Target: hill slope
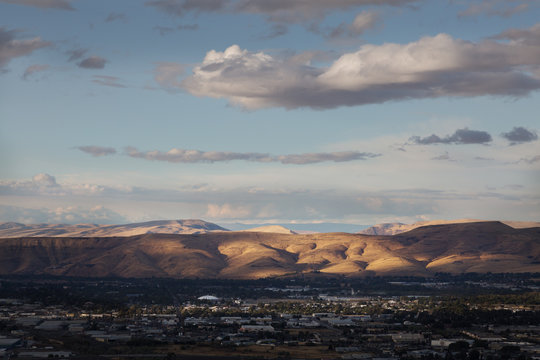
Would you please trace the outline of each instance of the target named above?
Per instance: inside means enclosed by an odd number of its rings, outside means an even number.
[[[375,225],[358,232],[359,234],[372,235],[394,235],[413,230],[414,229],[425,226],[448,224],[457,224],[466,223],[483,222],[482,220],[470,219],[460,219],[456,220],[437,220],[416,222],[412,224],[394,223],[384,223]],[[540,227],[540,222],[510,221],[501,221],[501,223],[505,224],[517,229],[522,228]]]
[[[165,234],[148,234],[129,237],[88,238],[46,237],[0,239],[0,274],[49,274],[75,276],[165,277],[186,278],[258,278],[308,272],[318,272],[356,276],[372,274],[428,275],[435,272],[540,272],[540,228],[515,229],[498,222],[484,222],[433,226],[421,228],[395,236],[372,236],[342,233],[296,235],[255,232],[218,232],[189,235]]]
[[[120,225],[107,225],[85,224],[70,225],[64,224],[38,224],[28,225],[17,223],[4,223],[0,224],[0,238],[23,237],[46,237],[50,236],[61,237],[100,237],[131,236],[152,233],[177,234],[194,234],[218,231],[227,231],[227,230],[215,224],[201,220],[193,219],[185,220],[167,220],[153,221]]]
[[[279,225],[267,225],[265,226],[261,226],[248,229],[244,230],[240,230],[240,231],[245,232],[265,232],[269,233],[290,234],[295,234],[297,233],[283,226]]]

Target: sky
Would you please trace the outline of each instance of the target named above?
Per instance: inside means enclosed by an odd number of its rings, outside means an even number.
[[[162,219],[198,218],[220,224],[307,223],[368,224],[462,218],[540,221],[540,1],[532,0],[159,0],[0,0],[0,222],[43,223],[123,223]]]

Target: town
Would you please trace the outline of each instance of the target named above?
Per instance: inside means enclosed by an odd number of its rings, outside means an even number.
[[[61,358],[84,359],[319,359],[432,359],[480,360],[540,359],[540,295],[536,274],[496,274],[457,276],[442,275],[433,279],[395,277],[351,280],[343,278],[266,279],[255,281],[177,280],[169,279],[73,279],[46,277],[23,278],[11,277],[0,279],[0,354],[4,359]]]

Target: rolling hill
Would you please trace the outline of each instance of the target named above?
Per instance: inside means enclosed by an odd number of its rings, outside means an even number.
[[[19,237],[101,237],[130,236],[155,233],[172,234],[195,234],[219,231],[228,231],[228,230],[212,223],[201,220],[193,219],[185,220],[167,220],[153,221],[120,225],[75,224],[77,225],[59,224],[36,224],[28,225],[12,222],[0,224],[0,238]]]
[[[359,234],[372,235],[393,235],[409,231],[421,227],[433,225],[452,224],[483,222],[483,220],[471,219],[460,219],[456,220],[436,220],[416,222],[412,224],[394,223],[384,223],[375,225],[358,232]],[[499,221],[502,223],[517,229],[522,228],[540,227],[540,222],[522,221]]]
[[[462,273],[471,272],[540,272],[540,228],[516,229],[499,222],[478,222],[429,226],[392,236],[374,236],[344,233],[286,234],[263,232],[234,232],[220,231],[196,234],[145,234],[127,237],[24,237],[0,239],[0,274],[46,274],[72,276],[168,277],[179,278],[214,278],[249,279],[317,272],[349,276],[384,275],[393,274],[427,276],[436,272]]]
[[[240,230],[240,231],[245,232],[265,232],[269,233],[290,234],[295,234],[297,233],[283,226],[279,225],[267,225],[265,226],[261,226],[244,230]]]

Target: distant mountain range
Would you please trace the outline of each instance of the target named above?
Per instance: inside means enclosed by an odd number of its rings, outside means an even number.
[[[262,227],[278,225],[286,228],[297,233],[317,233],[340,232],[356,233],[370,226],[371,225],[352,224],[348,223],[326,222],[319,222],[303,223],[295,222],[293,223],[264,223],[256,224],[234,223],[220,223],[221,226],[233,231],[238,231],[250,228]]]
[[[482,222],[483,220],[466,219],[454,220],[438,220],[418,222],[412,224],[394,223],[387,223],[379,224],[357,231],[365,226],[359,225],[322,223],[306,224],[289,224],[294,230],[287,226],[275,224],[227,224],[226,228],[212,223],[197,219],[187,219],[183,220],[163,220],[117,225],[79,224],[72,225],[68,224],[25,224],[10,222],[0,223],[0,238],[21,237],[43,237],[47,236],[64,237],[100,237],[131,236],[154,233],[169,234],[199,234],[220,231],[240,231],[265,232],[287,234],[304,234],[334,232],[347,232],[371,235],[393,235],[409,231],[422,226],[459,223]],[[540,227],[540,222],[500,221],[515,228]],[[334,229],[328,232],[324,229]]]
[[[102,230],[95,235],[71,237],[62,232],[60,236],[0,238],[0,274],[43,274],[98,277],[112,276],[129,277],[216,278],[235,278],[250,279],[280,276],[294,276],[304,273],[338,274],[348,276],[387,275],[405,275],[428,276],[437,272],[459,273],[474,272],[540,272],[540,227],[515,229],[500,222],[473,222],[426,226],[392,236],[337,233],[298,234],[268,232],[229,232],[214,224],[195,221],[189,226],[199,229],[197,233],[185,234],[171,233],[167,234],[149,233],[131,236],[106,236]],[[181,228],[188,225],[187,220],[167,225],[159,222],[152,226],[145,222],[146,228],[165,227],[172,231],[192,231]],[[3,224],[1,230],[17,229],[21,224]]]
[[[386,223],[378,224],[363,230],[357,233],[369,235],[394,235],[409,231],[420,227],[434,225],[451,224],[481,222],[483,220],[471,219],[461,219],[457,220],[437,220],[416,222],[412,224],[394,223]],[[540,227],[540,222],[510,221],[500,221],[500,222],[517,229],[520,228],[525,228]]]
[[[61,224],[35,224],[27,225],[19,223],[10,222],[0,224],[0,238],[15,237],[41,237],[45,236],[66,237],[101,237],[124,236],[132,236],[144,234],[158,233],[163,234],[196,234],[228,230],[212,223],[196,219],[189,219],[185,220],[165,220],[119,225],[75,224],[77,225]]]
[[[245,232],[264,232],[268,233],[285,234],[297,234],[297,232],[291,230],[280,225],[268,225],[266,226],[261,226],[244,230],[240,230],[240,231]]]
[[[132,236],[152,233],[173,234],[197,234],[220,231],[230,231],[226,228],[206,221],[195,219],[189,219],[185,220],[163,220],[117,225],[78,224],[74,225],[66,224],[24,224],[12,222],[0,223],[0,238],[19,237],[42,237],[46,236],[65,237],[91,237]],[[331,227],[329,223],[313,224],[310,231],[309,224],[292,224],[299,228],[297,232],[282,225],[272,224],[262,224],[256,225],[242,224],[234,223],[233,226],[234,231],[266,232],[288,234],[325,232],[320,230],[325,228],[335,228],[350,230],[355,232],[364,226],[357,226],[346,224],[335,224]]]

